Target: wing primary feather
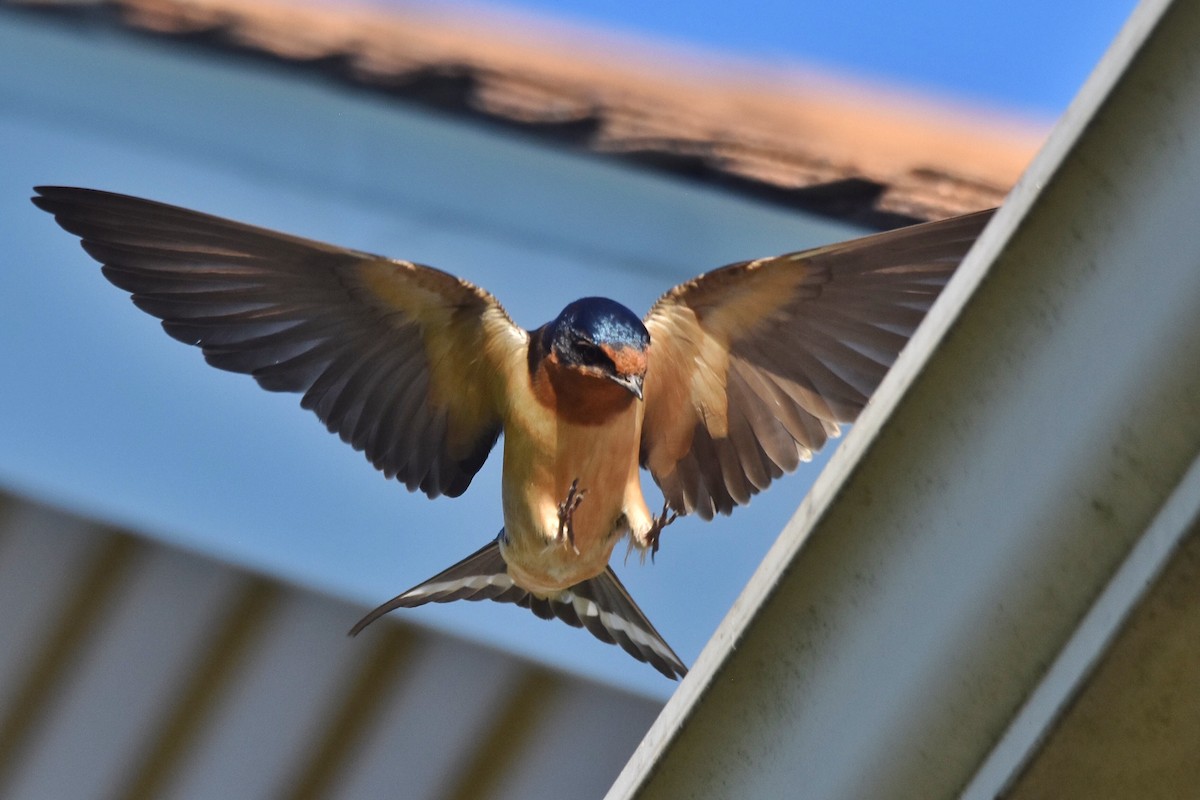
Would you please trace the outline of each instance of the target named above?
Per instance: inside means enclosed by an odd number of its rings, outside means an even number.
[[[779,420],[773,410],[739,378],[730,381],[731,399],[735,400],[744,413],[754,432],[756,438],[770,462],[777,470],[790,471],[799,464],[799,455],[796,442]],[[728,514],[732,507],[721,511]],[[736,375],[736,371],[731,371],[731,376]]]
[[[707,428],[698,425],[694,433],[692,450],[698,476],[702,479],[699,488],[703,491],[697,499],[697,506],[702,509],[707,507],[709,516],[705,518],[702,510],[700,515],[708,520],[714,512],[728,513],[734,504],[720,477],[720,465],[712,437]]]
[[[377,338],[371,341],[364,341],[351,353],[344,353],[334,359],[305,395],[301,403],[309,402],[308,408],[312,409],[331,431],[337,433],[341,432],[339,411],[344,413],[345,404],[354,402],[354,393],[359,388],[357,382],[377,365],[381,354],[390,344],[384,339]],[[310,396],[314,397],[313,401],[309,400]]]
[[[382,469],[389,478],[397,477],[402,467],[407,465],[411,449],[409,445],[409,434],[416,436],[415,426],[404,424],[408,421],[416,418],[416,414],[428,392],[427,378],[419,372],[410,376],[410,380],[403,384],[401,395],[382,419],[376,441],[376,450],[379,460],[374,464],[377,468]]]
[[[432,468],[436,454],[435,445],[444,440],[446,433],[446,418],[443,412],[431,409],[428,413],[427,427],[419,432],[414,453],[409,463],[416,466],[405,485],[413,492],[418,488],[431,497],[441,494],[437,481],[437,474]]]
[[[741,505],[749,502],[750,497],[758,491],[749,475],[761,472],[761,464],[747,463],[743,462],[737,439],[749,433],[753,435],[752,426],[744,425],[747,421],[746,406],[742,403],[736,403],[729,413],[730,419],[726,438],[715,442],[715,449],[721,464],[721,475],[724,486],[736,504]],[[732,396],[744,395],[746,391],[742,377],[735,368],[730,371],[730,391]],[[744,424],[734,424],[735,419]]]
[[[331,341],[326,339],[317,343],[305,351],[277,360],[268,360],[265,365],[255,367],[250,373],[261,387],[269,391],[306,392],[326,371],[343,347],[343,342]],[[218,350],[217,357],[221,357],[222,353]]]
[[[801,459],[808,460],[812,454],[820,450],[828,440],[839,432],[835,418],[824,403],[808,403],[815,398],[787,379],[771,373],[760,373],[764,382],[777,399],[780,421],[799,444],[808,451],[807,457],[802,454]]]
[[[325,318],[315,316],[310,321],[290,308],[284,309],[274,308],[234,314],[222,314],[205,317],[184,318],[172,316],[162,319],[162,326],[169,335],[183,343],[199,347],[232,345],[239,342],[280,333],[302,324]],[[136,305],[138,295],[133,295]]]
[[[760,440],[765,435],[778,442],[779,449],[786,451],[782,456],[783,460],[776,458],[771,449],[764,446],[765,453],[772,462],[786,470],[794,469],[799,460],[803,460],[824,443],[823,430],[812,415],[797,404],[779,385],[771,373],[755,370],[738,361],[731,364],[731,374],[738,377],[740,400],[736,405],[743,418],[748,422],[756,440]],[[773,424],[767,432],[765,419],[773,420]]]
[[[766,457],[753,435],[753,431],[742,408],[730,408],[729,436],[738,454],[739,459],[745,471],[746,478],[753,487],[752,494],[769,486],[772,476],[766,465]]]
[[[337,431],[343,441],[353,446],[354,434],[366,401],[381,378],[377,363],[372,363],[371,355],[378,355],[378,351],[390,346],[390,342],[381,342],[376,352],[365,356],[352,368],[348,372],[326,414],[326,423]]]
[[[257,378],[296,359],[328,346],[329,326],[317,321],[306,321],[278,329],[261,332],[242,331],[235,334],[226,329],[227,335],[209,338],[202,346],[206,358],[215,366],[232,371],[241,372]]]
[[[389,366],[378,372],[378,380],[363,399],[361,411],[354,424],[351,434],[351,445],[358,450],[367,449],[369,444],[376,441],[388,416],[391,404],[401,397],[406,387],[403,376],[409,369],[409,363],[397,353]]]

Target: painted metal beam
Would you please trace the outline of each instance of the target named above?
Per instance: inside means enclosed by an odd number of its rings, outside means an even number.
[[[1200,187],[1200,10],[1196,3],[1146,0],[1136,12],[942,298],[621,775],[608,797],[954,797],[966,788],[1172,495],[1200,450],[1200,236],[1195,236]]]

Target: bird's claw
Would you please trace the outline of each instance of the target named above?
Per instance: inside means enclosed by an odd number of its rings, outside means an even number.
[[[574,549],[575,543],[573,524],[573,514],[581,503],[586,491],[578,488],[579,481],[577,477],[572,483],[563,502],[558,505],[558,516],[559,524],[557,537],[560,542],[565,538]]]
[[[664,500],[663,510],[653,521],[650,529],[646,535],[647,544],[650,548],[652,562],[660,546],[660,539],[662,531],[671,524],[679,517],[678,513],[670,509],[668,501]]]

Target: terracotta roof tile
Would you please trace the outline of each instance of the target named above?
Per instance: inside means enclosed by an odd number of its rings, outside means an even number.
[[[1044,131],[1035,125],[938,106],[930,102],[803,75],[714,60],[523,19],[459,14],[288,4],[258,0],[100,0],[94,3],[44,0],[24,6],[64,15],[86,14],[152,36],[173,38],[194,46],[271,59],[334,76],[349,84],[478,120],[514,128],[552,143],[618,158],[798,208],[881,227],[949,215],[998,204],[1036,150]]]

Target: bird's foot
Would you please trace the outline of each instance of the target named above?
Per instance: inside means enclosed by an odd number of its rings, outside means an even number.
[[[574,479],[563,502],[558,505],[558,518],[559,522],[557,538],[560,543],[565,538],[574,549],[575,545],[573,522],[573,514],[581,503],[586,492],[578,487],[579,480]]]
[[[668,501],[664,500],[663,510],[653,521],[650,529],[645,536],[647,545],[650,549],[652,562],[660,546],[660,539],[662,531],[671,524],[679,517],[678,513],[670,509]]]

